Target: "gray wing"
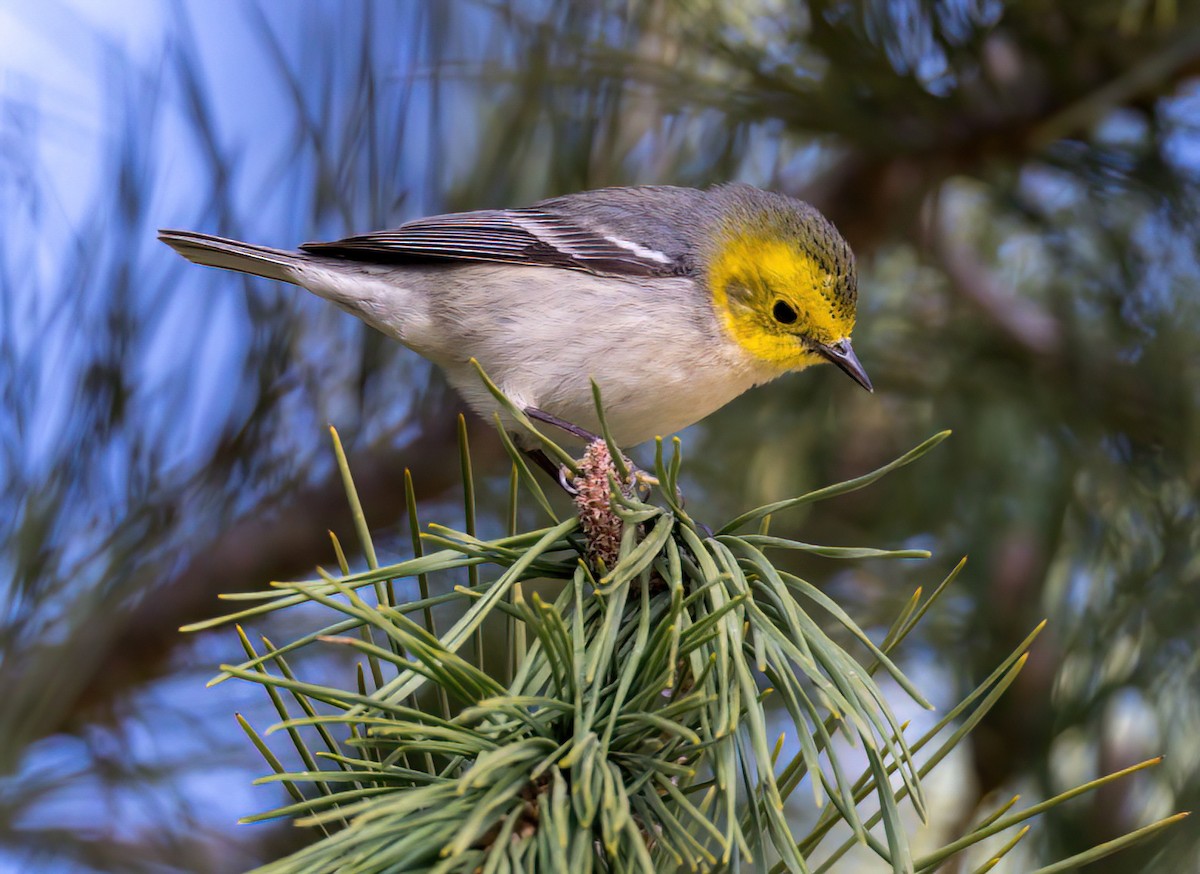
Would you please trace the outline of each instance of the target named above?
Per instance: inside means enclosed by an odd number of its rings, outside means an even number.
[[[633,276],[667,276],[686,272],[678,254],[666,253],[595,226],[582,215],[579,220],[563,211],[538,205],[529,208],[502,210],[483,210],[430,217],[411,221],[395,229],[360,235],[332,242],[305,243],[299,248],[314,254],[389,263],[408,263],[432,260],[484,261],[579,270],[602,275]]]

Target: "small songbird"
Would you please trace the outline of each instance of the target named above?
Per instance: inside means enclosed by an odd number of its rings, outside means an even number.
[[[189,231],[162,230],[158,237],[192,262],[294,283],[330,301],[435,363],[476,411],[489,418],[498,411],[508,427],[514,424],[482,383],[470,359],[474,359],[512,401],[537,418],[598,430],[590,379],[599,384],[608,423],[616,443],[626,447],[682,429],[712,413],[748,389],[813,364],[831,361],[868,391],[872,384],[849,343],[856,316],[857,283],[853,253],[833,225],[812,206],[786,196],[735,183],[702,190],[667,186],[607,188],[543,200],[526,208],[483,210],[416,219],[393,229],[283,251]]]

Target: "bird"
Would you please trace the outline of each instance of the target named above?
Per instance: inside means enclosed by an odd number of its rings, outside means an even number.
[[[626,448],[681,430],[711,414],[751,388],[813,365],[831,362],[869,392],[873,385],[850,343],[858,302],[854,254],[835,226],[813,206],[787,195],[732,181],[703,189],[658,185],[601,188],[549,198],[521,208],[475,210],[414,219],[395,228],[281,250],[186,230],[160,230],[158,238],[192,262],[295,284],[327,300],[436,364],[473,409],[488,419],[498,413],[505,428],[520,437],[519,425],[481,380],[475,362],[519,410],[583,438],[600,431],[591,384],[599,386],[609,431],[615,443]],[[537,447],[517,442],[532,455]]]

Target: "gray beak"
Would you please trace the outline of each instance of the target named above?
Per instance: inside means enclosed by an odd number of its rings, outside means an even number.
[[[871,381],[862,365],[858,359],[848,339],[828,345],[817,344],[815,351],[838,367],[869,392],[873,392],[873,387]]]

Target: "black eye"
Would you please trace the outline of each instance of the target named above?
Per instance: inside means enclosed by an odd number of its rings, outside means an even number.
[[[791,324],[797,321],[798,315],[795,309],[785,302],[781,300],[775,303],[772,312],[776,321],[783,324]]]

